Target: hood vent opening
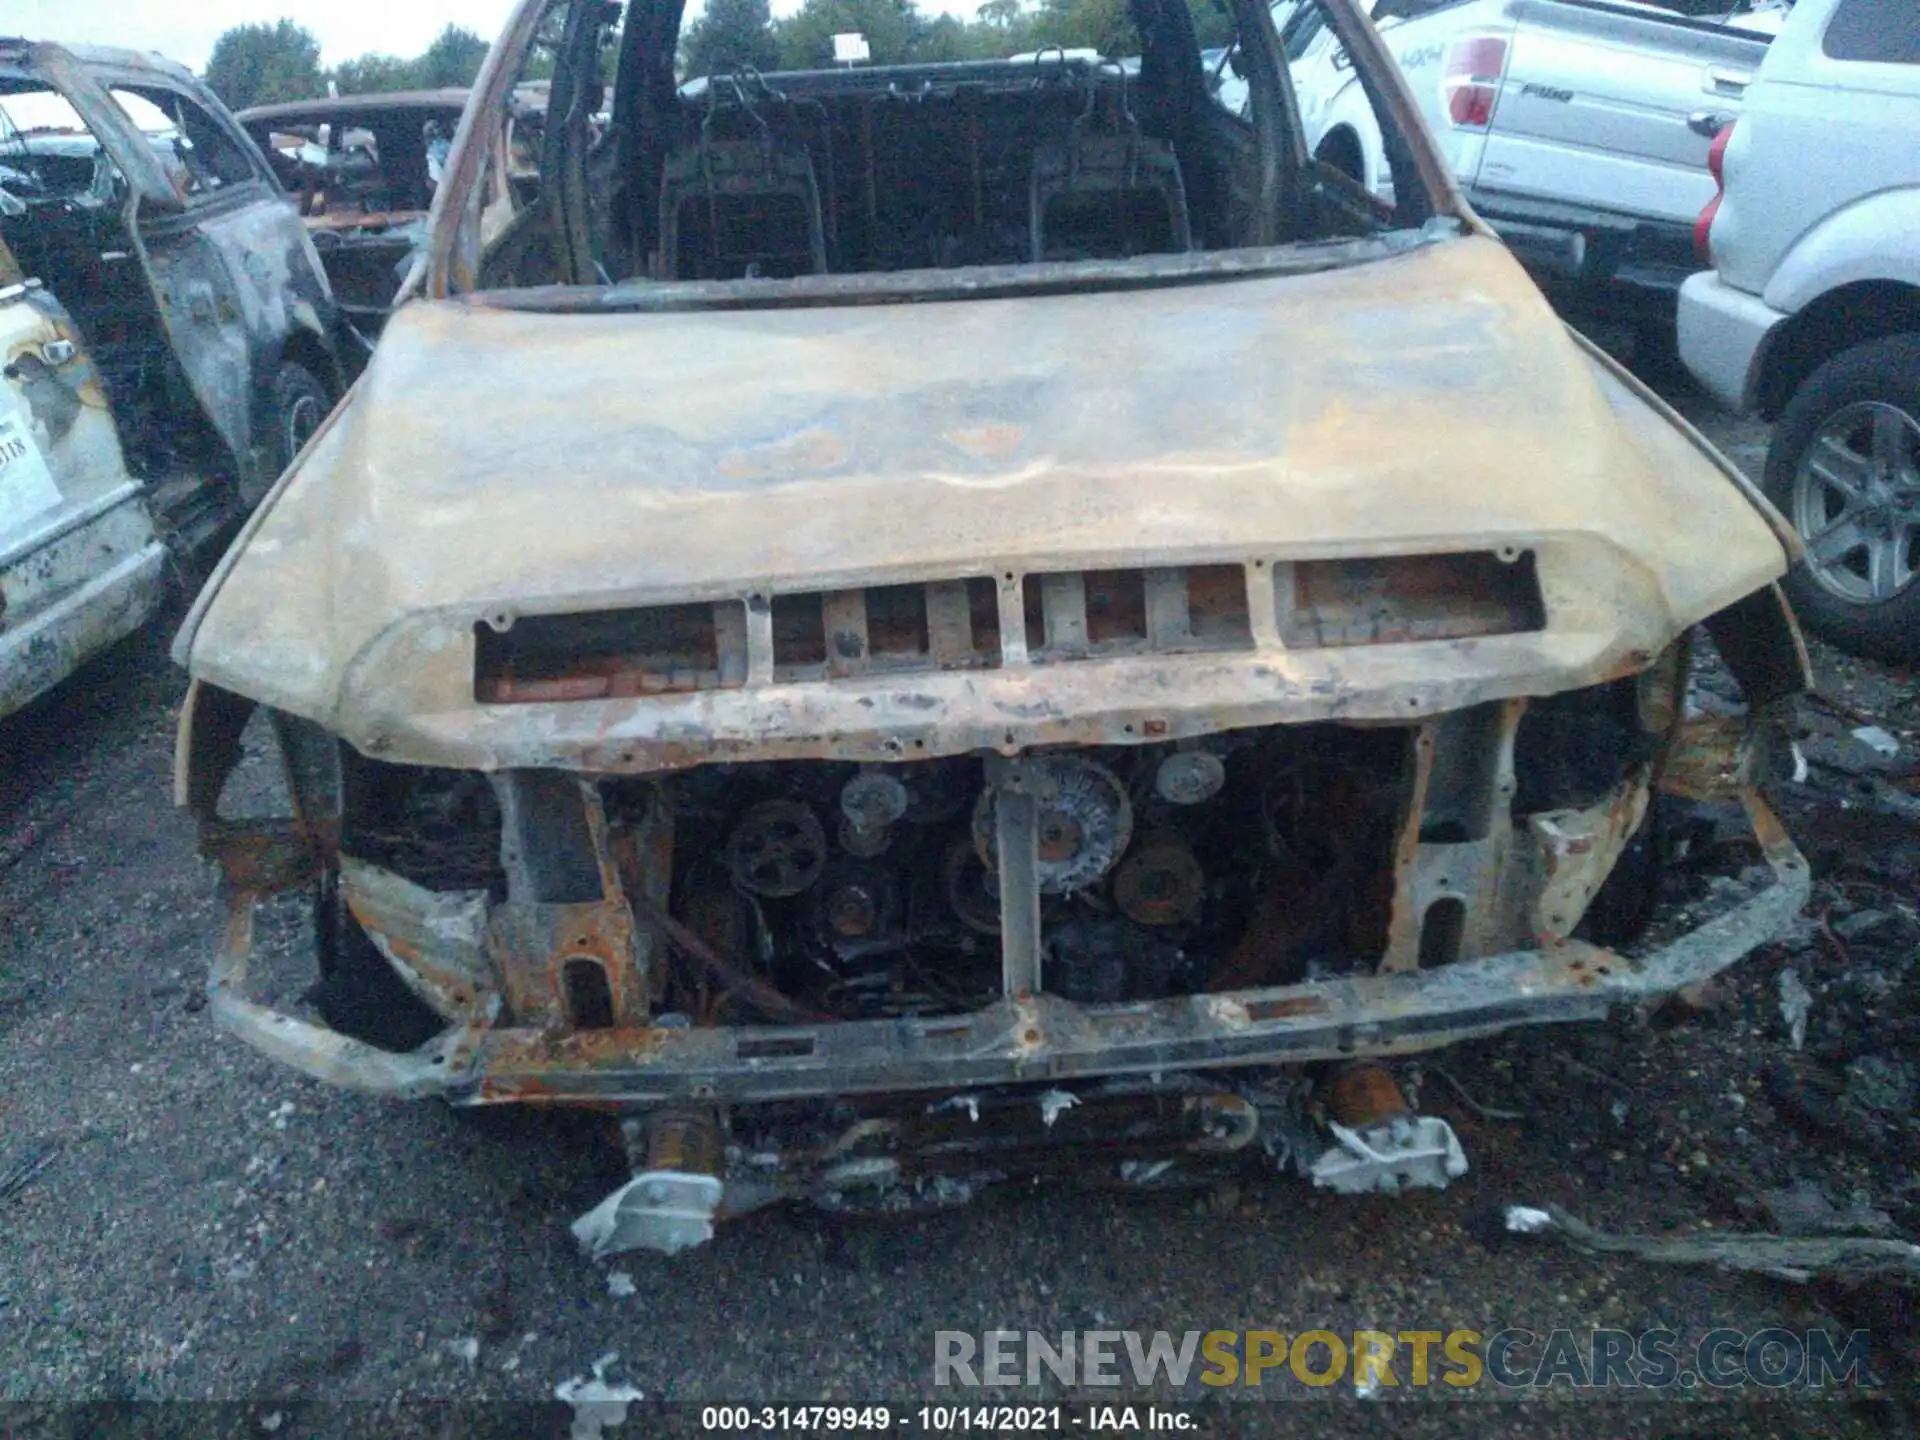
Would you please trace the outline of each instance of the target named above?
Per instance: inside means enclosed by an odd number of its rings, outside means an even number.
[[[983,578],[774,597],[772,608],[775,682],[790,683],[866,674],[996,667],[1000,662],[997,598],[993,581]]]
[[[1276,615],[1282,640],[1290,648],[1336,648],[1530,633],[1545,629],[1545,610],[1533,551],[1479,551],[1453,554],[1297,562],[1275,567]]]
[[[739,687],[746,683],[746,623],[743,603],[734,600],[521,618],[502,632],[483,622],[474,627],[476,646],[475,695],[482,703],[526,703],[633,697]]]
[[[1008,661],[1040,665],[1110,657],[1250,651],[1256,647],[1250,593],[1258,593],[1263,616],[1268,603],[1264,585],[1251,592],[1245,563],[1007,574],[1008,587],[1018,586],[1021,628],[1003,637],[998,584],[988,576],[795,594],[754,592],[752,617],[741,599],[518,619],[504,629],[476,623],[476,699],[497,704],[643,697],[775,683],[805,683],[868,675],[997,668]],[[1530,633],[1545,629],[1546,614],[1534,552],[1509,546],[1499,551],[1274,563],[1273,616],[1281,643],[1292,649],[1336,648]]]
[[[1253,645],[1245,570],[1241,564],[1031,574],[1025,577],[1024,604],[1029,653],[1034,664],[1134,654],[1252,649]]]

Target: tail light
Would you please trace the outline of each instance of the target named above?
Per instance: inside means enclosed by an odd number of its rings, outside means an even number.
[[[1696,253],[1702,264],[1711,265],[1710,234],[1725,194],[1724,167],[1724,155],[1735,126],[1732,122],[1720,130],[1713,140],[1709,149],[1707,162],[1709,171],[1716,183],[1716,193],[1700,213],[1693,228],[1693,242]]]
[[[1456,41],[1449,52],[1443,82],[1443,90],[1450,119],[1454,125],[1484,128],[1490,123],[1500,78],[1505,66],[1509,41],[1501,37],[1479,36]]]

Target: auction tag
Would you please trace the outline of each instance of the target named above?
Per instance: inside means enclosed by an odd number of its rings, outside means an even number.
[[[22,522],[60,504],[62,496],[24,418],[15,406],[0,407],[0,536]]]

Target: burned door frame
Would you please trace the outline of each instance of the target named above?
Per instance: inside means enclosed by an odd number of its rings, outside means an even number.
[[[57,90],[77,111],[129,185],[123,220],[128,243],[140,260],[170,352],[207,425],[227,453],[242,492],[256,497],[278,472],[260,422],[282,359],[299,359],[336,395],[343,389],[331,324],[333,302],[323,269],[294,207],[277,185],[254,145],[211,93],[167,67],[89,60],[59,47],[29,45],[17,69]],[[244,157],[251,175],[205,195],[188,197],[175,188],[146,136],[111,92],[115,89],[166,93],[196,107]]]

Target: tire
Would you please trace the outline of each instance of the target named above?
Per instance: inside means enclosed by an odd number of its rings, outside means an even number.
[[[267,392],[262,418],[263,430],[255,452],[260,459],[251,483],[242,489],[242,501],[249,512],[258,505],[331,410],[333,402],[329,390],[309,369],[294,360],[281,363]]]
[[[1644,934],[1659,899],[1661,879],[1673,859],[1674,807],[1668,796],[1655,794],[1639,831],[1630,839],[1598,891],[1593,896],[1576,932],[1579,937],[1603,946],[1615,947],[1633,943]]]
[[[1680,357],[1676,325],[1672,315],[1656,318],[1642,319],[1634,328],[1632,371],[1641,379],[1662,381],[1685,377],[1687,373]]]
[[[1351,130],[1339,129],[1323,138],[1315,154],[1317,161],[1343,173],[1357,185],[1366,186],[1365,163],[1358,140]]]
[[[1807,628],[1844,651],[1889,663],[1911,664],[1920,659],[1920,334],[1907,334],[1859,345],[1830,360],[1799,387],[1779,419],[1768,456],[1763,490],[1808,545],[1808,560],[1791,570],[1784,587]]]
[[[315,890],[315,920],[321,976],[305,997],[332,1029],[385,1051],[400,1053],[414,1050],[445,1028],[447,1023],[406,986],[348,910],[330,873]]]

